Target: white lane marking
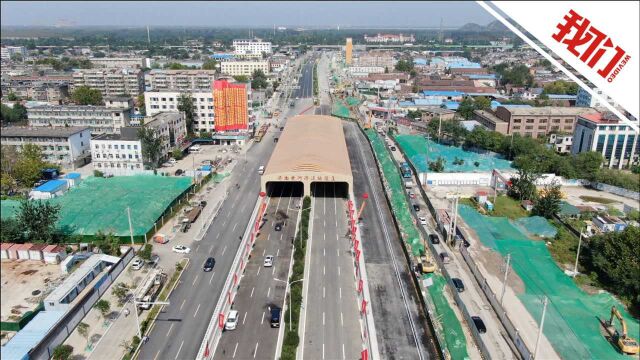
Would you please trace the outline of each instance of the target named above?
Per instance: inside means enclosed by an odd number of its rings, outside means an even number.
[[[271,234],[268,234],[267,241],[270,239]]]
[[[323,275],[326,275],[326,268],[323,264]]]
[[[244,312],[246,313],[244,314],[242,323],[244,326],[246,319],[246,317],[248,312]]]
[[[276,256],[276,257],[279,256],[279,250],[281,249],[277,249]]]
[[[322,323],[324,327],[325,324],[325,312],[323,312],[322,317]]]
[[[323,342],[322,347],[322,359],[325,359],[325,345]]]
[[[194,279],[193,283],[192,284],[193,287],[197,281],[199,277],[199,273]]]
[[[323,298],[327,297],[326,296],[326,290],[325,292],[326,289],[323,285]]]
[[[195,318],[199,310],[200,306],[200,305],[199,303],[195,312],[194,311],[194,315],[193,317]]]
[[[323,240],[327,241],[326,240],[326,233],[323,233]]]
[[[265,256],[266,250],[265,248],[263,251],[262,257],[263,256]]]
[[[251,292],[250,297],[252,297],[254,292],[255,287],[253,288],[252,288]]]
[[[160,351],[158,351],[154,357],[154,359],[152,360],[156,360],[158,358]]]
[[[276,268],[277,267],[273,266],[272,275],[276,274],[275,273]]]
[[[341,287],[339,289],[339,297],[342,298],[342,294]]]
[[[257,277],[259,275],[261,268],[260,266],[257,272]]]
[[[340,250],[338,249],[336,249],[337,253],[338,258],[340,255]]]
[[[218,239],[220,235],[220,234],[219,232],[216,236],[216,239]]]
[[[186,299],[184,299],[180,307],[180,309],[181,311],[186,301]]]
[[[215,272],[213,272],[209,282],[209,284],[211,284],[215,274]]]
[[[239,342],[238,344],[237,342],[234,348],[234,352],[233,353],[232,358],[235,358],[236,354],[236,353],[238,346]],[[343,351],[344,349],[344,344],[343,346]]]
[[[342,353],[343,357],[342,355],[343,360],[347,359],[346,358],[345,351],[345,346],[343,342],[342,347]]]
[[[234,226],[232,230],[232,231],[236,231],[235,230],[237,226],[237,223],[235,224],[234,225]]]
[[[200,245],[198,244],[195,250],[196,253],[198,250]]]
[[[341,326],[344,326],[343,318],[343,314],[342,311],[340,315],[341,321]]]
[[[166,337],[169,337],[170,334],[174,325],[173,323],[172,323],[166,335]]]
[[[326,256],[326,248],[323,248],[323,256]]]
[[[259,344],[259,342],[257,342],[254,350],[254,358],[256,358],[258,346]]]
[[[341,271],[339,265],[337,269],[338,270],[338,274],[340,277]]]
[[[261,324],[265,323],[264,322],[265,312],[263,312],[262,315]]]
[[[179,354],[183,345],[184,341],[182,341],[177,353],[174,359],[175,360],[177,360],[179,358]]]
[[[270,287],[268,288],[267,299],[269,297],[270,293]]]
[[[283,233],[281,233],[280,240],[284,239],[283,238]]]
[[[212,253],[213,251],[213,249],[214,245],[211,245],[209,253]]]
[[[226,245],[223,249],[222,253],[220,254],[223,255],[224,255],[224,254],[226,251],[226,247],[227,249]]]

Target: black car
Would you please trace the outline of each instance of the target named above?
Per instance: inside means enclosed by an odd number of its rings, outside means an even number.
[[[417,204],[413,204],[413,208],[416,212],[420,211],[420,206]]]
[[[436,244],[440,243],[439,238],[436,234],[429,234],[429,238],[432,243],[432,244]]]
[[[274,328],[278,328],[280,327],[280,323],[281,309],[276,306],[271,308],[271,327]]]
[[[480,317],[476,316],[472,316],[471,319],[472,317],[473,322],[479,333],[486,333],[486,327],[483,321]]]
[[[458,292],[463,292],[465,289],[464,285],[461,279],[457,278],[451,278],[452,282],[456,288]]]
[[[174,174],[175,176],[179,176],[183,174],[183,170],[179,169],[177,169]]]
[[[275,224],[275,231],[281,231],[282,229],[283,223],[281,222],[279,222]]]
[[[213,257],[209,257],[205,262],[203,268],[204,271],[207,272],[212,271],[215,265],[215,260]]]
[[[284,129],[283,125],[281,128],[280,126],[280,131],[283,131]]]
[[[470,245],[470,244],[467,240],[463,238],[463,243],[464,247],[468,248]]]
[[[200,207],[204,208],[205,206],[206,208],[207,202],[208,201],[203,200],[201,201],[200,202]]]

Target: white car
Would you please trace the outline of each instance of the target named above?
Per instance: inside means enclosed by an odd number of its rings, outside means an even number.
[[[236,310],[231,310],[227,318],[225,325],[225,330],[235,330],[237,325],[238,319],[238,311]]]
[[[134,270],[140,270],[144,266],[144,262],[142,259],[138,258],[137,258],[132,261],[131,269]]]
[[[427,221],[425,217],[421,217],[419,218],[421,225],[427,225]]]
[[[190,248],[187,247],[182,245],[177,245],[173,247],[172,250],[173,251],[177,253],[181,253],[186,254],[190,253]]]
[[[274,256],[272,255],[267,255],[264,260],[264,264],[263,262],[264,267],[272,267],[273,265]]]
[[[173,165],[177,163],[177,160],[174,158],[170,158],[168,161],[169,164]]]

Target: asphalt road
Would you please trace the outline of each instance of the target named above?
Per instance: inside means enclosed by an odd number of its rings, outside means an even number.
[[[231,192],[202,240],[191,244],[191,253],[185,256],[190,257],[190,263],[183,274],[181,280],[169,299],[171,304],[164,307],[150,333],[148,342],[142,347],[139,355],[139,359],[194,359],[197,353],[230,269],[242,236],[249,220],[260,190],[259,177],[256,169],[261,165],[266,164],[275,146],[273,136],[280,132],[272,128],[260,143],[256,143],[248,153],[246,163],[237,165],[228,181],[240,184],[240,189]],[[204,273],[202,267],[206,259],[211,256],[216,259],[215,271]],[[289,109],[292,113],[300,108]]]
[[[438,359],[438,354],[434,338],[428,325],[426,316],[421,306],[417,291],[411,278],[410,270],[404,255],[400,238],[393,224],[391,212],[385,199],[383,186],[377,172],[374,155],[367,144],[367,140],[354,123],[345,123],[344,127],[346,140],[354,178],[354,193],[359,208],[362,194],[368,192],[369,198],[362,216],[362,244],[364,249],[365,261],[371,298],[371,302],[381,358],[386,359]]]
[[[340,187],[333,183],[319,183],[312,190],[314,201],[312,232],[310,241],[310,260],[304,332],[300,349],[304,359],[354,359],[359,358],[362,346],[352,257],[349,248],[346,200],[346,193],[339,194]]]
[[[250,259],[240,282],[240,287],[234,303],[231,309],[239,311],[239,321],[235,330],[224,332],[218,345],[214,357],[216,359],[274,359],[278,334],[278,328],[270,328],[270,308],[274,306],[282,308],[285,296],[286,284],[273,279],[287,279],[289,268],[292,246],[291,238],[295,235],[295,228],[299,210],[295,206],[300,202],[302,187],[295,194],[290,183],[273,190],[273,195],[269,199],[265,217],[267,221],[263,226],[257,239]],[[273,267],[264,267],[263,260],[266,255],[271,255],[275,257]],[[284,221],[285,225],[281,231],[275,231],[274,225],[279,221]]]

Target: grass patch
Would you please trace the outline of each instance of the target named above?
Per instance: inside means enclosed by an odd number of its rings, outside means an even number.
[[[502,217],[506,217],[512,220],[524,217],[528,217],[530,214],[520,206],[520,202],[507,196],[502,195],[497,197],[494,206],[494,210],[491,212],[485,210],[487,209],[483,207],[481,213],[489,216]],[[478,204],[474,198],[460,198],[459,203],[460,205],[464,204],[473,207],[474,209],[478,209]],[[491,195],[488,200],[493,202],[493,198]]]
[[[618,201],[606,198],[594,196],[590,196],[582,195],[584,196],[579,196],[579,198],[585,201],[591,202],[595,202],[603,204],[608,204],[617,203]]]

